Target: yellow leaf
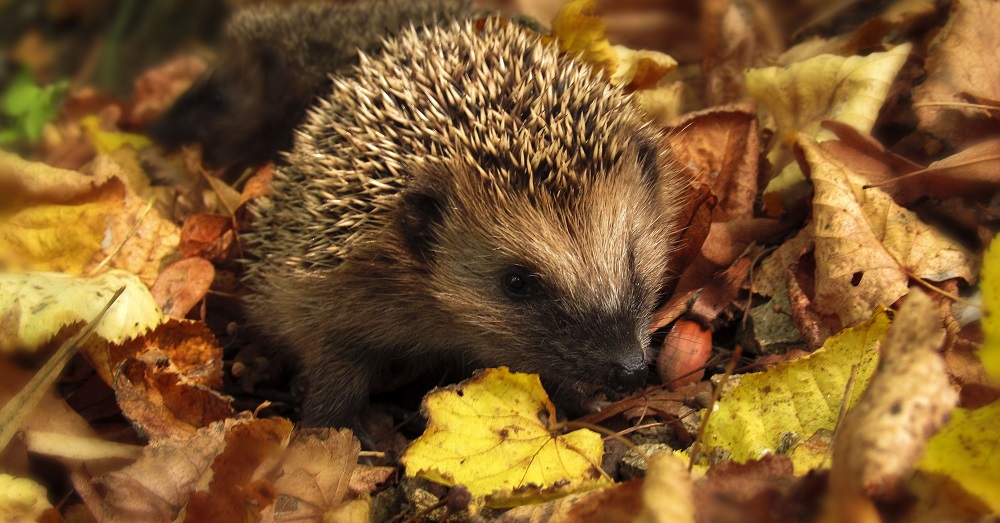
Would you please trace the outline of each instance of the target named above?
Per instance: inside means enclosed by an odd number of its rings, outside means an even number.
[[[52,507],[47,498],[46,489],[42,486],[29,479],[16,477],[6,474],[0,474],[0,513],[4,521],[14,522],[23,521],[39,521],[44,511]]]
[[[770,213],[780,214],[787,190],[797,197],[805,193],[797,188],[806,181],[797,164],[792,163],[791,147],[801,132],[820,142],[834,138],[834,134],[820,127],[823,120],[833,120],[845,123],[865,133],[871,131],[891,84],[910,52],[912,45],[903,44],[887,52],[861,56],[843,57],[832,55],[822,55],[785,67],[772,67],[750,70],[745,73],[746,88],[750,95],[769,110],[775,118],[779,143],[767,156],[772,166],[782,172],[765,188],[764,198]]]
[[[585,61],[604,71],[607,77],[613,74],[617,67],[618,61],[617,54],[607,39],[605,33],[605,24],[594,13],[596,6],[596,0],[574,0],[564,4],[552,22],[552,29],[561,51],[572,56],[578,56]]]
[[[859,365],[850,404],[854,404],[860,397],[877,364],[878,356],[876,345],[883,337],[890,324],[887,314],[880,310],[864,323],[829,338],[822,347],[809,356],[781,364],[766,372],[743,375],[740,382],[720,400],[708,423],[705,436],[706,451],[719,447],[729,452],[734,460],[742,463],[777,451],[783,439],[794,438],[800,441],[809,438],[818,430],[833,430],[839,415],[841,401],[853,365]],[[801,465],[796,465],[796,473],[802,473]]]
[[[18,349],[35,350],[44,345],[64,327],[77,322],[84,323],[95,317],[119,287],[125,286],[126,290],[112,306],[95,329],[100,338],[113,343],[121,343],[142,333],[160,323],[162,316],[148,288],[133,274],[114,270],[89,279],[79,278],[57,273],[0,273],[0,326],[0,354]]]
[[[54,271],[80,275],[102,249],[109,223],[122,213],[125,196],[125,187],[117,180],[110,180],[108,183],[68,202],[41,203],[23,208],[12,214],[0,229],[0,260],[4,259],[8,270]]]
[[[918,468],[925,471],[936,472],[949,476],[969,492],[977,496],[996,513],[1000,513],[1000,454],[997,450],[1000,446],[1000,402],[995,402],[975,410],[957,408],[952,411],[950,421],[929,441]]]
[[[542,388],[537,375],[513,373],[502,367],[484,371],[456,386],[432,391],[424,400],[422,411],[430,418],[424,434],[411,444],[402,458],[408,476],[419,476],[447,485],[463,484],[477,500],[473,503],[497,507],[507,507],[550,499],[611,484],[600,468],[604,445],[599,434],[583,429],[564,435],[553,435],[548,428],[556,419],[555,409]]]
[[[81,125],[97,151],[102,154],[110,154],[123,147],[128,146],[134,149],[140,149],[152,145],[152,142],[146,136],[137,134],[117,131],[105,131],[101,129],[98,117],[95,115],[89,115],[80,120]]]
[[[176,255],[176,248],[180,240],[180,229],[135,194],[118,175],[124,173],[107,157],[101,157],[91,164],[93,173],[87,175],[28,161],[0,151],[0,270],[15,271],[58,272],[70,274],[94,273],[100,267],[118,268],[136,274],[148,285],[153,285],[166,258]]]
[[[662,77],[677,68],[677,62],[670,56],[656,51],[644,50],[633,50],[616,44],[613,48],[618,58],[618,64],[608,80],[614,85],[626,87],[631,90],[643,90],[655,88]]]
[[[593,13],[597,3],[593,0],[574,0],[564,4],[552,23],[553,33],[556,38],[561,51],[572,56],[577,56],[601,70],[610,83],[635,91],[655,88],[662,77],[677,68],[677,62],[670,56],[657,51],[643,50],[635,50],[622,46],[612,46],[605,35],[605,23]]]
[[[981,277],[981,286],[984,311],[982,319],[982,328],[984,335],[984,343],[978,354],[989,376],[995,381],[1000,382],[1000,234],[991,243],[989,248],[984,255]]]

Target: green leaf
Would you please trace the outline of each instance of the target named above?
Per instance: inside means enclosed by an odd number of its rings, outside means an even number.
[[[41,88],[35,83],[29,71],[25,70],[16,76],[0,97],[0,108],[6,117],[6,126],[0,129],[0,143],[9,143],[25,139],[32,141],[40,141],[44,125],[55,117],[59,109],[63,96],[68,88],[68,82],[60,81]]]

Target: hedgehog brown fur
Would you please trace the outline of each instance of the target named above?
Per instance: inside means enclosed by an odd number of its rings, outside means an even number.
[[[247,241],[255,260],[248,269],[248,281],[257,293],[249,301],[249,317],[271,340],[300,352],[310,389],[304,408],[305,422],[312,425],[348,422],[366,400],[371,379],[388,362],[442,355],[478,365],[505,365],[520,371],[539,373],[558,387],[584,381],[620,390],[639,387],[645,379],[650,320],[677,231],[677,175],[661,155],[661,139],[626,95],[597,77],[589,66],[564,56],[526,29],[493,18],[480,24],[464,23],[424,31],[406,30],[375,56],[364,56],[351,75],[335,80],[331,93],[309,112],[286,166],[276,169],[273,195],[257,203],[255,229]]]
[[[472,12],[467,1],[447,0],[380,0],[347,4],[332,4],[327,2],[299,3],[288,5],[262,4],[239,9],[227,23],[219,59],[148,131],[155,141],[169,148],[191,143],[202,144],[204,162],[212,168],[229,167],[239,168],[277,158],[278,151],[286,151],[291,147],[293,130],[301,121],[308,106],[315,102],[317,96],[329,90],[329,75],[356,65],[359,51],[376,50],[385,38],[395,35],[405,26],[430,24],[470,16]]]

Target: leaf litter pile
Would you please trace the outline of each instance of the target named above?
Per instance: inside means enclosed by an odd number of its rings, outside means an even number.
[[[234,174],[204,169],[197,147],[166,154],[147,138],[144,130],[211,62],[211,48],[165,39],[157,60],[137,58],[142,32],[122,30],[124,19],[141,27],[149,11],[118,13],[103,27],[86,3],[48,1],[0,44],[8,68],[0,69],[0,353],[0,521],[462,521],[979,521],[1000,514],[1000,259],[1000,80],[1000,4],[989,0],[825,3],[752,0],[595,3],[522,0],[503,6],[537,21],[553,42],[629,92],[663,133],[677,167],[688,180],[681,241],[669,271],[673,275],[652,325],[659,348],[653,382],[635,394],[594,399],[601,409],[576,421],[563,419],[535,376],[491,368],[425,394],[430,386],[387,383],[364,422],[366,451],[350,429],[302,429],[295,426],[301,393],[293,359],[270,351],[242,329],[239,233],[251,227],[245,204],[267,191],[271,164]],[[188,20],[216,20],[221,14],[202,6]],[[115,79],[115,59],[135,76]],[[8,16],[31,1],[0,5]]]

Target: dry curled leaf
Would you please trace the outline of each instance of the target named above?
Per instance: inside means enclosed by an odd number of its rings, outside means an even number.
[[[922,129],[956,146],[970,142],[1000,131],[1000,121],[997,117],[997,109],[1000,104],[1000,84],[995,63],[997,51],[1000,47],[1000,32],[995,31],[995,21],[1000,18],[1000,5],[990,0],[956,0],[952,3],[948,21],[931,44],[926,64],[927,80],[914,90],[914,107]]]
[[[811,140],[803,139],[801,145],[810,168],[814,190],[813,205],[813,228],[815,239],[816,277],[814,305],[819,312],[837,315],[844,325],[853,325],[866,318],[877,305],[889,306],[905,294],[911,278],[921,278],[937,282],[959,277],[967,282],[973,281],[973,256],[968,250],[933,227],[921,221],[914,213],[899,206],[886,194],[877,188],[864,188],[867,181],[850,171]]]
[[[759,147],[756,112],[752,105],[737,105],[710,109],[689,114],[671,124],[667,134],[667,139],[679,168],[691,179],[710,187],[719,202],[713,214],[713,223],[752,218],[754,202],[758,189],[758,165]]]
[[[292,429],[292,423],[284,419],[257,419],[241,416],[212,424],[185,438],[167,438],[147,445],[140,459],[126,468],[95,478],[107,493],[101,506],[88,508],[102,521],[149,521],[174,520],[182,510],[186,513],[185,521],[241,521],[249,515],[259,517],[260,511],[275,499],[260,496],[262,485],[254,484],[254,473],[258,466],[280,449]]]
[[[911,289],[881,345],[881,362],[860,400],[848,413],[838,431],[834,446],[831,482],[843,520],[854,520],[854,507],[865,505],[864,499],[894,499],[900,492],[900,484],[912,470],[929,438],[940,428],[957,401],[958,394],[951,386],[939,351],[944,341],[944,332],[934,303],[920,289]]]

